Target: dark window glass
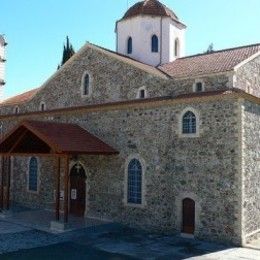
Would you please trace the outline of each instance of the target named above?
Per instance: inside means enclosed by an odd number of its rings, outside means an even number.
[[[45,109],[45,104],[42,103],[41,106],[41,111],[44,111]]]
[[[141,99],[145,98],[145,90],[143,89],[139,91],[139,96]]]
[[[83,91],[83,95],[89,95],[90,80],[89,74],[86,74],[84,78],[84,83],[83,87],[84,87]]]
[[[178,57],[179,55],[179,41],[177,38],[175,41],[175,57]]]
[[[197,82],[199,83],[196,83],[196,92],[202,92],[203,88],[203,86],[201,82]]]
[[[156,35],[153,35],[152,38],[152,42],[151,46],[152,52],[156,52],[154,53],[158,52],[159,47],[159,43],[158,38]]]
[[[141,163],[136,159],[132,159],[134,160],[131,160],[128,166],[128,186],[127,199],[128,203],[141,204],[142,202],[142,168]]]
[[[38,174],[38,163],[36,158],[34,157],[33,156],[30,160],[29,165],[29,190],[32,191],[37,191]]]
[[[127,47],[127,52],[128,54],[132,54],[132,47],[133,49],[132,42],[132,38],[130,37],[128,38]]]
[[[190,111],[189,111],[184,114],[183,119],[182,126],[184,135],[185,134],[192,134],[196,133],[196,116]]]

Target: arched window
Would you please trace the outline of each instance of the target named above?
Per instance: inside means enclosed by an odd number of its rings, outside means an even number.
[[[174,48],[174,53],[175,57],[179,57],[179,39],[177,38],[175,39]]]
[[[137,98],[139,99],[143,99],[147,98],[147,91],[145,86],[142,86],[144,87],[139,88],[137,94]]]
[[[195,92],[202,92],[203,90],[203,83],[201,82],[197,82],[195,85]]]
[[[86,73],[83,75],[82,82],[82,95],[85,96],[89,96],[90,94],[90,79],[91,81],[90,76],[88,73]]]
[[[142,166],[139,160],[135,159],[132,159],[128,165],[128,174],[127,193],[127,202],[129,203],[138,204],[142,204]]]
[[[40,111],[45,111],[46,110],[46,106],[44,102],[41,102],[40,105]]]
[[[196,117],[194,113],[190,111],[187,111],[184,115],[182,119],[182,133],[185,134],[195,134],[197,129],[196,124]]]
[[[14,113],[17,114],[19,113],[19,107],[17,105],[14,109]]]
[[[132,54],[133,47],[132,38],[133,37],[129,37],[127,43],[127,54]]]
[[[159,44],[158,37],[155,35],[153,35],[151,41],[151,48],[152,52],[153,52],[157,53],[159,49]]]
[[[29,170],[28,187],[29,191],[36,191],[37,193],[38,187],[38,163],[37,159],[38,158],[32,157],[29,162]]]

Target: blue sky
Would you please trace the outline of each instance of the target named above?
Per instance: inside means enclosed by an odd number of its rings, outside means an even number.
[[[0,0],[1,15],[0,32],[5,34],[9,43],[7,51],[7,67],[5,96],[11,96],[41,85],[56,69],[62,54],[62,46],[66,36],[69,36],[76,51],[87,41],[115,50],[115,36],[114,31],[115,21],[123,15],[127,7],[127,0],[52,0]],[[162,2],[171,8],[187,26],[186,45],[186,54],[189,55],[205,51],[210,43],[214,43],[214,48],[219,49],[232,47],[260,42],[260,35],[259,31],[260,25],[260,0],[217,0],[213,1],[201,0],[162,0]],[[128,0],[130,6],[138,1]]]

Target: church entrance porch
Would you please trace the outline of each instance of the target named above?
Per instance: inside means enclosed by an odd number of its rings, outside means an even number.
[[[10,194],[10,183],[15,181],[19,173],[14,171],[11,174],[10,157],[50,157],[56,164],[48,171],[53,177],[53,182],[47,184],[52,186],[55,191],[55,217],[56,223],[52,222],[57,229],[62,229],[62,223],[67,225],[69,212],[76,217],[84,217],[86,208],[86,173],[84,169],[80,169],[76,163],[70,171],[70,161],[75,159],[80,155],[115,155],[119,153],[108,145],[79,126],[74,124],[69,124],[49,122],[29,121],[25,121],[19,125],[7,135],[0,143],[1,164],[0,175],[0,206],[1,210],[9,210]],[[41,175],[47,174],[47,172],[42,171]],[[38,192],[36,188],[35,193]]]

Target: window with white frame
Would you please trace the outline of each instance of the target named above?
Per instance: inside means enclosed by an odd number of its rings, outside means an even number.
[[[38,190],[38,161],[36,157],[31,157],[30,161],[29,162],[29,166],[28,183],[28,190],[30,191],[37,192]]]
[[[137,98],[142,99],[146,98],[147,96],[147,91],[145,87],[142,87],[138,89]]]
[[[142,174],[143,174],[142,170],[142,166],[139,160],[135,159],[133,159],[129,162],[127,172],[127,203],[136,204],[142,204]]]
[[[46,109],[46,104],[43,102],[41,102],[40,105],[40,111],[45,111]]]
[[[86,72],[83,74],[81,86],[82,94],[83,97],[87,97],[90,96],[91,92],[91,77],[89,73]]]
[[[205,90],[205,86],[204,82],[199,80],[200,81],[195,81],[195,83],[193,85],[193,91],[196,92],[203,92]]]
[[[17,114],[20,112],[19,107],[17,105],[14,109],[14,113]]]
[[[182,122],[182,133],[185,134],[196,134],[197,132],[197,121],[196,116],[192,111],[188,111],[183,115]]]

